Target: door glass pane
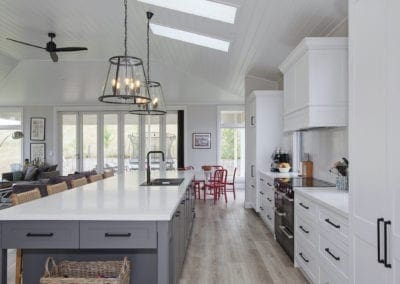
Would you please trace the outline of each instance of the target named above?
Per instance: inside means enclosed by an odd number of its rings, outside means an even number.
[[[169,112],[166,116],[166,158],[166,169],[169,170],[176,170],[177,168],[177,148],[178,126],[178,116],[176,112]]]
[[[82,151],[83,155],[83,171],[87,171],[97,169],[97,114],[82,114],[82,133],[83,147]]]
[[[104,132],[103,136],[104,152],[104,168],[113,168],[116,172],[118,169],[118,114],[104,114]]]
[[[146,150],[145,152],[146,156],[149,151],[161,150],[160,139],[160,117],[158,116],[147,116],[146,118],[145,133],[145,144]],[[159,169],[160,167],[160,163],[161,159],[160,155],[154,155],[154,158],[152,155],[151,160],[151,169]],[[146,160],[146,165],[147,163],[147,158]]]
[[[6,111],[0,113],[0,143],[3,143],[0,147],[0,173],[12,171],[12,169],[21,169],[22,155],[21,151],[22,143],[23,139],[13,139],[12,134],[16,131],[21,131],[21,112],[14,112]]]
[[[221,128],[221,143],[220,147],[221,151],[221,155],[220,159],[222,166],[228,170],[228,175],[233,175],[234,169],[237,168],[236,177],[244,177],[244,151],[245,147],[244,143],[245,139],[245,128]]]
[[[125,171],[137,170],[139,169],[140,151],[140,143],[139,116],[130,114],[124,114],[124,143],[125,147],[124,152],[124,161]]]
[[[63,175],[67,175],[73,173],[77,170],[77,115],[73,114],[62,114],[62,155],[63,163],[62,161],[63,166],[62,171]]]

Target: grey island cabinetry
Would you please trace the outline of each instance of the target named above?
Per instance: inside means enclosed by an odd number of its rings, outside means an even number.
[[[191,188],[192,172],[159,172],[159,178],[184,178],[180,186],[139,186],[146,179],[143,172],[135,172],[117,176],[23,204],[0,211],[1,275],[0,284],[7,284],[7,249],[22,249],[23,259],[23,283],[38,283],[44,271],[44,265],[47,257],[51,256],[58,260],[122,260],[124,256],[128,256],[131,262],[131,283],[178,283],[190,237],[195,214],[194,207],[194,197]]]

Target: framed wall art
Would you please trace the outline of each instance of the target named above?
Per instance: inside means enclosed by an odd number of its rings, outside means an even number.
[[[211,149],[211,133],[193,133],[192,136],[192,148],[195,149]]]
[[[30,146],[30,157],[31,161],[34,161],[35,159],[39,159],[40,163],[41,162],[45,161],[46,157],[46,147],[45,143],[31,143]]]
[[[46,119],[44,118],[36,117],[32,117],[31,119],[30,138],[33,141],[44,141],[45,139],[45,125]]]

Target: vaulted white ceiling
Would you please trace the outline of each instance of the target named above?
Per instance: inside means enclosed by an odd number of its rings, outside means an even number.
[[[128,54],[145,59],[146,11],[151,9],[155,14],[152,22],[231,41],[230,51],[226,53],[165,38],[151,35],[152,51],[151,78],[163,84],[167,102],[171,104],[186,103],[243,103],[244,93],[244,78],[246,74],[271,80],[281,80],[281,75],[277,67],[292,49],[306,36],[324,36],[347,17],[347,0],[225,0],[238,7],[236,20],[234,25],[144,4],[135,0],[129,0],[129,31]],[[110,56],[122,54],[123,32],[123,10],[122,1],[114,0],[1,0],[0,5],[0,105],[39,104],[94,104],[101,91],[106,69],[106,62]],[[59,53],[59,63],[52,63],[49,59],[48,53],[43,50],[18,45],[4,39],[8,37],[43,46],[48,41],[47,32],[55,32],[57,36],[55,42],[60,46],[87,46],[89,51],[77,53]]]

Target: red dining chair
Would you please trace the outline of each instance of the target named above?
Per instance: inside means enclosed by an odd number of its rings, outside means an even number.
[[[212,195],[214,200],[214,205],[216,202],[216,200],[218,200],[222,191],[225,196],[226,203],[227,201],[226,194],[225,190],[226,186],[227,170],[216,170],[214,174],[213,180],[210,182],[205,183],[205,184],[202,190],[204,190],[204,203],[206,200],[206,195]]]
[[[227,186],[226,191],[227,192],[233,192],[234,197],[234,201],[236,199],[235,188],[235,180],[237,169],[235,166],[233,177],[232,180],[227,182],[226,185]],[[232,187],[230,188],[227,187]]]

